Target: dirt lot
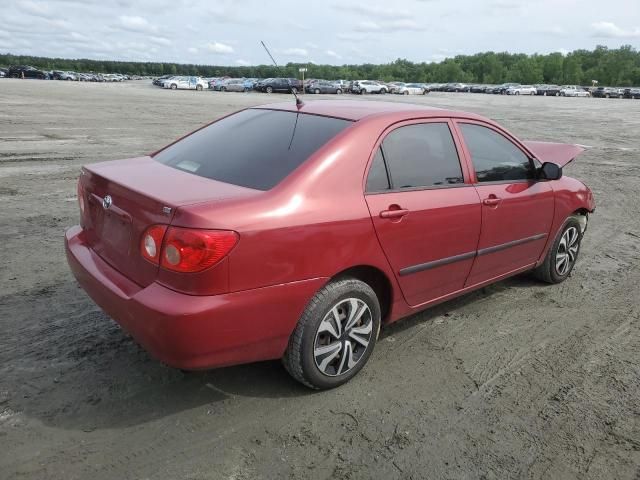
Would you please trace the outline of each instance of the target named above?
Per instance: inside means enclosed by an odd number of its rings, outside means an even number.
[[[143,154],[223,114],[243,106],[269,102],[286,96],[160,90],[146,83],[104,84],[0,80],[0,414],[0,479],[89,479],[409,478],[488,479],[527,478],[587,479],[640,478],[640,214],[640,101],[453,94],[435,94],[407,99],[387,96],[386,100],[419,102],[474,111],[496,119],[523,138],[580,143],[591,147],[565,172],[585,181],[595,192],[597,203],[573,277],[559,286],[544,286],[523,275],[455,300],[386,328],[367,368],[352,383],[331,392],[312,393],[289,378],[278,361],[186,375],[155,362],[92,303],[69,274],[63,252],[62,231],[77,222],[76,179],[81,164]]]

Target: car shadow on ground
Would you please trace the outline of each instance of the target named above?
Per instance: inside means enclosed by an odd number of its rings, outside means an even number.
[[[58,428],[88,431],[104,428],[129,427],[163,418],[190,409],[206,407],[206,413],[215,412],[227,402],[233,402],[239,397],[268,398],[286,398],[317,394],[291,379],[278,360],[198,372],[183,372],[165,366],[153,359],[95,305],[69,277],[57,285],[18,295],[0,298],[0,314],[11,311],[11,317],[0,315],[4,336],[0,343],[0,376],[3,380],[0,405]],[[540,285],[526,276],[518,276],[447,302],[388,326],[382,330],[382,338],[430,321],[439,316],[459,309],[509,288]]]

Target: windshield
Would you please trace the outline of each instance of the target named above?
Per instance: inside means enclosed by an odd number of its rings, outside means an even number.
[[[269,190],[285,178],[316,151],[352,123],[346,120],[286,111],[255,109],[248,109],[225,118],[190,135],[156,154],[154,159],[164,164],[207,178],[260,190]]]

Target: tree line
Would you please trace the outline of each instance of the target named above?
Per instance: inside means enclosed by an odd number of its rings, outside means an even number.
[[[0,54],[0,65],[29,65],[46,70],[58,70],[101,73],[116,73],[145,76],[176,75],[197,75],[205,77],[224,76],[258,78],[277,77],[299,77],[298,69],[305,66],[308,70],[305,76],[309,78],[338,79],[372,79],[386,81],[397,81],[431,83],[445,83],[452,82],[497,84],[507,82],[591,85],[592,80],[597,80],[600,85],[621,86],[640,86],[640,52],[628,44],[614,50],[604,46],[598,46],[593,50],[576,50],[567,54],[557,53],[528,55],[503,52],[487,52],[470,55],[460,55],[435,63],[420,62],[416,63],[401,58],[386,64],[321,65],[301,63],[289,63],[279,68],[271,65],[243,66],[223,66],[171,63],[108,61],[101,60],[52,58],[5,54]]]

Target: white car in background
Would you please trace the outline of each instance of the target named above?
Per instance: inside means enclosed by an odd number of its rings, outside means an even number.
[[[520,85],[516,86],[509,87],[506,91],[506,95],[537,95],[537,89],[530,85]]]
[[[353,93],[363,94],[370,93],[387,94],[388,90],[387,86],[376,81],[366,80],[359,80],[354,82],[351,89]]]
[[[423,95],[429,93],[429,91],[424,85],[415,83],[410,83],[402,86],[395,90],[394,93],[405,95]]]
[[[185,89],[201,91],[208,88],[208,84],[203,78],[194,76],[177,76],[169,78],[163,81],[163,88],[172,89],[172,90],[181,89]]]
[[[591,97],[590,92],[586,90],[581,87],[573,85],[565,85],[560,91],[560,96],[573,97]]]

